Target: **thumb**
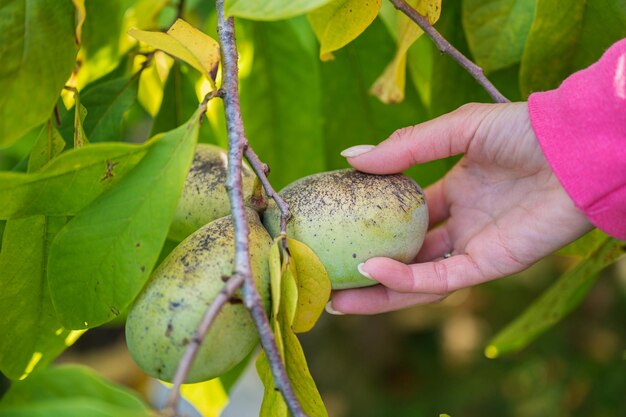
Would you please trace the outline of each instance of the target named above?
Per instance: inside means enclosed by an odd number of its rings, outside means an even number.
[[[346,149],[341,153],[353,167],[361,171],[376,174],[389,174],[401,172],[413,165],[464,153],[474,137],[482,121],[497,105],[472,103],[463,106],[452,112],[421,124],[400,129],[396,131],[387,139],[376,146],[368,145],[359,145]]]

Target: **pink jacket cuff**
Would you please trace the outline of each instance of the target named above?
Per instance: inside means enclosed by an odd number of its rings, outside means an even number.
[[[610,235],[626,241],[626,38],[615,44],[593,65],[570,76],[555,90],[532,94],[529,98],[528,105],[531,124],[549,164],[566,191],[580,210],[584,212],[593,224]]]

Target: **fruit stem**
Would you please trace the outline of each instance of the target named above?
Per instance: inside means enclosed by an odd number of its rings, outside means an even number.
[[[487,92],[496,103],[506,103],[510,102],[486,77],[482,68],[477,65],[469,59],[453,46],[432,26],[427,17],[423,16],[404,0],[390,0],[394,7],[402,12],[419,26],[429,38],[433,41],[440,52],[448,55],[460,64]]]

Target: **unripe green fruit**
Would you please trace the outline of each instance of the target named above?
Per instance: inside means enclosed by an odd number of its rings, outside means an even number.
[[[136,362],[147,374],[162,380],[171,381],[178,364],[194,334],[201,318],[208,306],[215,298],[224,285],[223,278],[232,275],[234,251],[234,231],[232,218],[228,216],[214,221],[194,233],[177,246],[155,271],[146,287],[129,312],[126,324],[126,337],[129,351]],[[258,336],[250,315],[243,304],[230,302],[225,304],[212,325],[200,348],[186,381],[188,383],[203,381],[216,377],[226,372],[243,360],[258,342]],[[248,209],[247,216],[250,227],[250,256],[251,268],[257,288],[267,311],[269,308],[269,276],[268,257],[272,241],[255,212]]]
[[[170,239],[180,241],[201,227],[216,219],[226,216],[230,214],[230,201],[225,187],[228,167],[226,151],[217,146],[206,144],[198,144],[191,167],[187,176],[175,214],[172,221],[168,235]],[[242,167],[242,187],[245,205],[259,212],[265,209],[266,203],[261,185],[255,174],[245,163]]]
[[[333,289],[353,288],[373,285],[377,283],[361,275],[357,269],[358,265],[370,258],[379,256],[392,258],[401,262],[408,263],[414,259],[422,245],[428,224],[428,212],[423,191],[413,180],[403,174],[389,175],[373,175],[347,169],[308,176],[292,183],[278,193],[289,206],[290,217],[287,224],[287,235],[308,245],[317,255],[326,267]],[[271,200],[263,217],[264,224],[272,236],[280,235],[280,210]]]

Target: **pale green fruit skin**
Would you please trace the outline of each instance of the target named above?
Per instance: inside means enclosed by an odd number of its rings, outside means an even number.
[[[287,224],[287,235],[306,244],[315,252],[326,267],[333,289],[357,288],[376,284],[376,282],[361,275],[357,269],[358,265],[370,258],[379,256],[392,258],[404,263],[412,262],[421,247],[428,225],[428,212],[423,191],[411,178],[401,174],[383,176],[366,174],[350,169],[312,175],[293,182],[278,193],[288,205],[291,216]],[[272,236],[280,234],[280,212],[275,203],[271,200],[262,220]]]
[[[198,230],[177,246],[155,271],[146,287],[129,312],[126,324],[126,336],[128,348],[136,363],[148,374],[159,379],[171,382],[176,368],[206,309],[224,285],[223,278],[232,275],[234,231],[231,216],[214,221]],[[207,380],[225,373],[244,359],[257,343],[258,337],[254,324],[244,305],[240,303],[226,303],[213,324],[199,350],[186,382],[190,383]],[[272,241],[255,212],[247,210],[250,227],[250,255],[251,267],[257,288],[267,311],[269,308],[269,278],[268,257]]]
[[[226,216],[230,214],[230,201],[225,187],[227,174],[227,152],[218,146],[207,144],[198,144],[191,167],[185,181],[179,202],[168,233],[169,238],[178,241],[182,240],[201,227],[216,219]],[[259,212],[266,208],[266,200],[262,191],[262,187],[255,174],[245,163],[242,167],[242,180],[245,205]]]

